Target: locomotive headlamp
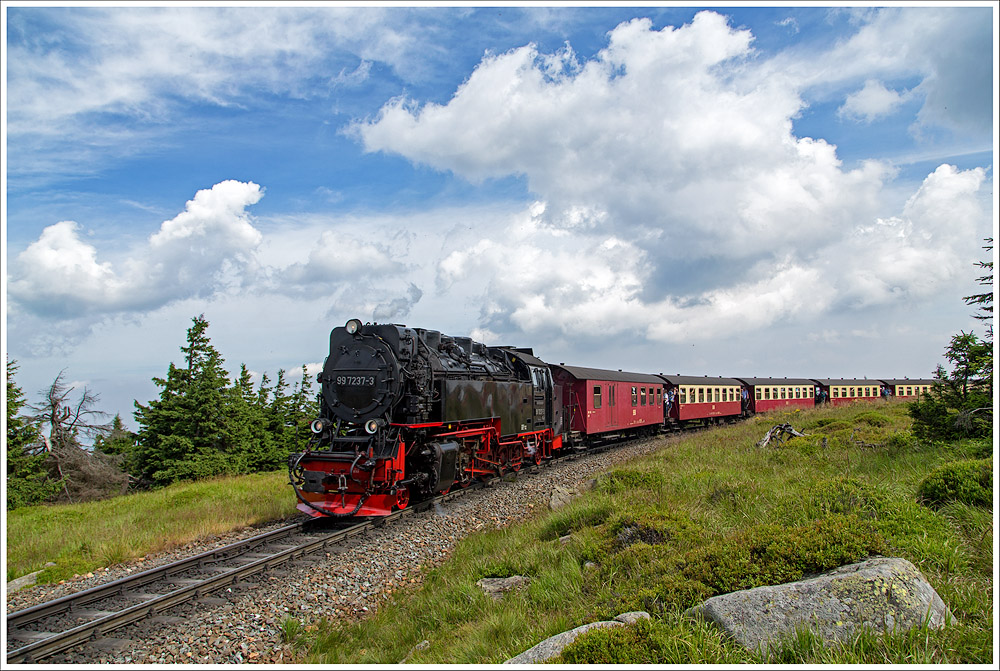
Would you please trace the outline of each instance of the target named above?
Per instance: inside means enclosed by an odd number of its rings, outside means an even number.
[[[351,319],[346,323],[345,328],[348,334],[353,335],[359,332],[362,326],[362,322],[357,319]]]
[[[325,428],[329,425],[329,422],[323,419],[317,419],[310,423],[310,428],[312,432],[317,434],[322,433]]]
[[[370,419],[365,424],[365,430],[370,434],[375,434],[385,423],[385,421],[380,419]]]

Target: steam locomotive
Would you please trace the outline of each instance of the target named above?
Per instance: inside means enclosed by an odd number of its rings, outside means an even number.
[[[864,399],[888,388],[877,380],[793,380],[713,378],[613,371],[549,364],[535,357],[531,348],[489,347],[470,338],[446,336],[438,331],[387,324],[365,324],[355,318],[331,331],[329,353],[319,376],[321,415],[311,423],[312,437],[304,451],[289,456],[289,476],[302,511],[317,517],[383,516],[416,500],[468,485],[476,478],[501,475],[551,457],[562,450],[583,447],[606,437],[652,434],[689,424],[731,421],[755,412],[755,402],[766,410],[781,406],[814,404],[824,382],[841,400],[840,389]],[[931,380],[908,380],[911,389],[926,390]]]

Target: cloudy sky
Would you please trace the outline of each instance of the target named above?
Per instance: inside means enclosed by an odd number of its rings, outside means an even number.
[[[110,7],[48,7],[10,1],[4,6],[5,351],[21,365],[17,380],[31,400],[58,374],[101,395],[100,408],[132,422],[133,399],[145,404],[159,393],[151,379],[178,362],[192,316],[206,315],[210,336],[233,372],[243,363],[258,374],[322,363],[330,329],[352,318],[431,328],[496,344],[531,346],[543,360],[595,367],[688,374],[820,377],[929,377],[953,333],[982,327],[961,297],[979,291],[975,262],[991,258],[982,247],[996,225],[996,3],[871,7],[503,6]]]

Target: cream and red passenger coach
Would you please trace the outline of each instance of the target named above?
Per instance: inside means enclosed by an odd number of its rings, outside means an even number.
[[[875,400],[879,398],[884,398],[882,381],[875,379],[858,379],[814,379],[815,383],[826,396],[825,401],[835,406],[847,404],[863,400]]]
[[[926,394],[937,381],[930,379],[913,379],[905,378],[903,379],[889,379],[881,380],[882,383],[888,387],[890,396],[897,398],[915,398],[920,395]]]
[[[807,408],[815,406],[815,392],[816,384],[814,380],[799,378],[737,378],[746,387],[748,394],[748,408],[750,412],[757,413],[781,409]]]
[[[738,417],[742,414],[741,401],[741,383],[737,379],[720,377],[672,375],[658,375],[666,384],[669,405],[665,414],[666,424],[674,426],[682,426],[687,422],[718,423],[725,419]]]

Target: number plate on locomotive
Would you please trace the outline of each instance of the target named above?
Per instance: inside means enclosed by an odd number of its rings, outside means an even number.
[[[369,375],[337,375],[335,382],[338,386],[374,386],[376,382],[375,376]]]

